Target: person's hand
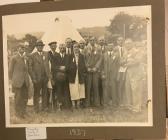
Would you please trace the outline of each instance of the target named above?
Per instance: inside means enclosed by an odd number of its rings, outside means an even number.
[[[97,70],[97,68],[95,67],[91,70],[94,72],[98,71]]]
[[[87,72],[91,72],[91,68],[86,69],[89,71]]]
[[[52,94],[52,89],[50,87],[48,90],[49,95],[50,94]]]
[[[103,79],[105,79],[106,78],[104,74],[100,77]]]
[[[55,82],[52,78],[51,83],[53,87],[55,84]]]
[[[65,66],[60,66],[60,70],[62,71],[65,71]]]

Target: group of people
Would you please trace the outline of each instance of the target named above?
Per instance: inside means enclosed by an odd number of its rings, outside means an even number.
[[[96,37],[92,37],[82,40],[78,42],[69,38],[66,39],[64,44],[59,44],[59,47],[56,41],[53,41],[48,44],[44,44],[41,40],[38,40],[35,47],[36,51],[29,55],[26,50],[29,45],[28,43],[20,44],[18,47],[18,53],[11,58],[9,69],[9,78],[12,84],[13,90],[15,94],[15,110],[17,116],[24,118],[26,114],[26,107],[28,100],[28,89],[30,85],[30,81],[32,81],[34,90],[33,99],[35,113],[38,113],[42,111],[48,111],[51,106],[55,110],[86,108],[94,107],[99,108],[113,107],[118,108],[123,107],[135,112],[140,112],[143,104],[143,97],[145,91],[143,85],[144,81],[146,81],[146,55],[145,53],[147,48],[141,45],[136,45],[129,41],[126,42],[122,37],[118,37],[115,43],[107,44],[104,37],[100,37],[97,42]],[[49,45],[51,50],[47,52],[43,50],[45,45]],[[39,102],[41,97],[41,103]],[[147,93],[145,93],[146,97]]]

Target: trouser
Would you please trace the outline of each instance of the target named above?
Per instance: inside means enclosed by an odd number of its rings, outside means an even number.
[[[108,81],[105,82],[104,93],[104,103],[107,105],[114,105],[114,106],[118,105],[118,101],[117,88],[117,83],[115,79]]]
[[[121,72],[120,71],[117,85],[118,89],[117,88],[118,91],[118,105],[122,105],[122,102],[125,91],[125,72]]]
[[[99,77],[99,92],[100,100],[100,104],[102,107],[104,103],[103,96],[103,79],[102,81],[101,77]]]
[[[88,73],[87,76],[87,88],[86,92],[87,90],[86,95],[86,105],[87,107],[91,105],[96,106],[100,106],[100,101],[99,90],[99,86],[98,88],[99,84],[99,73],[97,72],[93,72],[95,73]]]
[[[56,86],[54,85],[53,84],[52,89],[48,89],[47,100],[47,106],[50,107],[50,105],[53,109],[56,108],[57,104],[56,105],[57,101],[56,90]]]
[[[37,83],[34,83],[34,96],[33,100],[34,106],[35,111],[38,112],[40,111],[40,102],[39,104],[40,98],[40,94],[41,92],[42,100],[42,110],[45,110],[47,107],[47,83],[43,81],[41,81]]]
[[[62,107],[65,108],[70,108],[72,104],[71,103],[70,94],[69,89],[69,85],[67,81],[61,81],[63,82],[57,81],[56,84],[56,91],[57,101],[62,104]]]
[[[28,88],[25,83],[24,83],[21,88],[18,88],[14,87],[13,90],[15,94],[15,98],[14,96],[15,100],[15,107],[16,115],[21,116],[25,114],[26,110],[26,108],[28,100]]]

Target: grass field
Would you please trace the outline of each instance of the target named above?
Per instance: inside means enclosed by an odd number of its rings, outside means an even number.
[[[15,115],[13,99],[10,102],[10,114],[11,112],[10,123],[13,124],[36,124],[55,123],[87,123],[106,122],[146,122],[148,121],[148,117],[147,108],[145,108],[139,113],[135,113],[125,109],[120,108],[120,109],[110,107],[98,109],[99,108],[91,108],[79,109],[72,111],[73,110],[54,111],[47,112],[35,113],[33,109],[33,106],[28,106],[27,109],[28,116],[24,119],[17,118]]]

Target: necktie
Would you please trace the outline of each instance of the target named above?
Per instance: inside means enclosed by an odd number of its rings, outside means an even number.
[[[121,56],[123,56],[123,50],[121,46]]]

